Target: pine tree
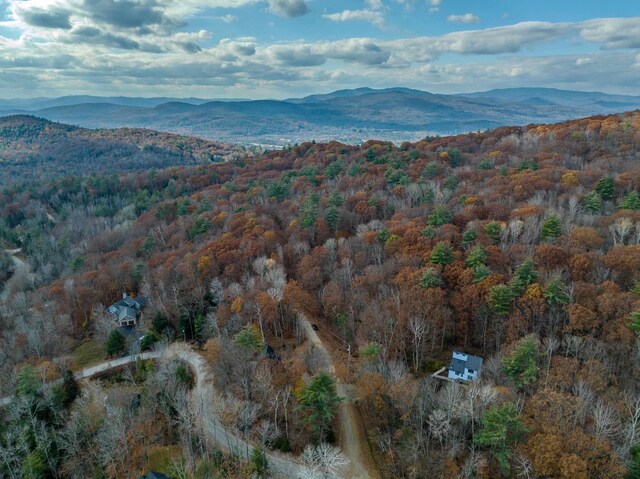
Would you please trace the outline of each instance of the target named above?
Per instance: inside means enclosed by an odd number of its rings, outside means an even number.
[[[516,268],[514,277],[509,284],[512,291],[513,297],[521,295],[525,291],[526,287],[534,282],[537,277],[537,273],[535,270],[535,265],[533,259],[529,258],[524,261]]]
[[[433,211],[431,215],[429,215],[428,220],[428,224],[434,227],[438,227],[451,222],[452,216],[450,212],[446,208],[442,206],[437,206]]]
[[[110,356],[122,354],[126,351],[126,340],[125,336],[121,334],[118,330],[113,330],[109,336],[108,339],[106,348],[109,355]]]
[[[427,268],[424,272],[420,280],[419,285],[423,288],[434,288],[442,286],[442,281],[437,271],[433,268]]]
[[[453,260],[453,252],[451,248],[446,242],[441,242],[436,245],[431,254],[430,259],[431,263],[439,265],[445,265],[450,264]]]
[[[305,413],[304,421],[309,425],[315,436],[318,442],[324,442],[330,429],[331,423],[335,415],[337,407],[342,400],[337,394],[333,378],[326,373],[322,372],[317,375],[302,392],[299,399],[299,409]]]
[[[620,206],[620,209],[626,209],[635,211],[640,210],[640,195],[637,191],[633,191],[626,196],[623,200]]]
[[[612,177],[606,176],[600,179],[596,185],[595,190],[600,196],[604,200],[612,200],[615,195],[615,183]]]
[[[585,196],[585,206],[586,210],[593,214],[600,213],[602,206],[602,199],[600,195],[596,191],[592,191]]]
[[[538,368],[537,364],[538,356],[538,347],[537,342],[533,336],[528,336],[520,341],[511,355],[503,359],[503,370],[519,389],[523,389],[535,381]]]
[[[542,226],[541,233],[541,239],[544,241],[551,239],[558,238],[562,233],[562,225],[559,217],[555,214],[548,217],[544,222]]]
[[[523,423],[519,420],[518,409],[511,403],[504,403],[492,407],[486,412],[482,418],[482,428],[474,438],[474,442],[478,445],[488,447],[491,453],[499,463],[502,476],[508,476],[510,471],[510,460],[512,456],[512,447],[526,434],[527,430]]]
[[[560,278],[554,276],[547,284],[543,292],[543,295],[549,305],[554,306],[566,306],[570,301],[569,294],[566,285],[562,282]]]
[[[484,265],[480,265],[474,269],[473,282],[477,283],[485,279],[491,272],[489,268]]]
[[[462,243],[466,245],[467,244],[472,243],[477,238],[477,234],[475,230],[471,229],[467,229],[463,234],[462,239]]]
[[[484,226],[484,231],[487,236],[492,240],[493,244],[497,244],[500,242],[501,230],[502,230],[501,225],[497,222],[490,222]]]
[[[488,300],[490,306],[493,312],[499,315],[506,315],[510,313],[511,309],[512,293],[510,288],[504,284],[494,286],[491,290],[490,289]]]
[[[475,245],[470,251],[467,257],[466,263],[465,263],[468,268],[476,268],[485,265],[488,258],[488,253],[484,246],[480,245]]]

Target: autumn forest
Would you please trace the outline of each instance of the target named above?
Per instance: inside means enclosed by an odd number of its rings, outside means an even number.
[[[5,187],[0,193],[0,394],[12,400],[0,418],[0,478],[138,478],[153,468],[175,478],[234,478],[283,476],[272,456],[304,464],[306,477],[359,477],[356,465],[370,478],[471,478],[607,479],[640,477],[640,112],[538,126],[512,127],[448,137],[428,137],[416,143],[367,142],[359,146],[312,142],[253,154],[193,140],[185,162],[169,167],[176,146],[166,147],[153,168],[78,170]],[[74,371],[133,353],[170,350],[178,345],[195,353],[207,369],[213,393],[205,399],[218,427],[255,448],[238,455],[207,433],[213,428],[195,408],[201,373],[188,360],[141,359],[91,380],[74,378]],[[107,308],[126,293],[149,298],[133,338],[118,332]],[[454,349],[484,358],[479,380],[468,383],[446,381],[432,375],[448,365]],[[141,162],[161,147],[136,148],[134,140],[126,140]],[[353,437],[345,437],[344,418],[354,418]],[[212,156],[194,158],[193,148]],[[357,462],[349,449],[358,442]],[[37,164],[55,160],[39,154]],[[30,155],[42,148],[29,143]]]

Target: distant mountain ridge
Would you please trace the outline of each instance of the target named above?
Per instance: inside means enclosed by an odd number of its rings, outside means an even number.
[[[74,96],[55,99],[39,99],[14,101],[0,100],[0,114],[12,112],[6,108],[20,106],[28,113],[55,121],[91,128],[140,127],[219,140],[227,143],[285,145],[309,140],[324,141],[336,140],[348,143],[358,143],[372,138],[398,142],[416,140],[427,135],[447,135],[487,129],[508,125],[522,125],[532,123],[553,123],[592,115],[624,112],[640,108],[640,97],[542,88],[515,88],[451,95],[437,94],[401,87],[376,90],[367,87],[283,100],[207,100],[199,98],[141,98]]]

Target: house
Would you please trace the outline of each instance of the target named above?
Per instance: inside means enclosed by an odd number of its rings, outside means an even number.
[[[122,299],[109,307],[108,310],[111,314],[115,316],[120,327],[131,326],[135,326],[140,316],[142,308],[147,304],[148,300],[144,295],[139,295],[135,297],[128,296],[128,293],[123,293]]]
[[[448,378],[451,379],[467,381],[473,381],[478,377],[482,364],[482,358],[461,352],[454,351],[448,371]]]

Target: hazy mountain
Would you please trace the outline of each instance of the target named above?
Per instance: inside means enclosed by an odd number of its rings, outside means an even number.
[[[592,107],[597,108],[598,106],[606,108],[619,106],[624,108],[628,107],[637,108],[640,106],[640,97],[623,95],[614,95],[597,92],[584,92],[554,89],[550,88],[512,88],[508,89],[500,89],[467,94],[463,95],[470,98],[478,98],[495,99],[510,102],[519,102],[529,104],[548,104],[560,105],[574,108],[579,107],[587,108]]]
[[[19,112],[32,112],[47,108],[86,104],[111,104],[127,106],[135,106],[151,108],[169,102],[181,102],[196,105],[202,104],[211,101],[211,99],[189,98],[154,97],[150,98],[136,97],[105,97],[85,95],[75,95],[56,98],[7,99],[5,100],[0,99],[0,113]],[[222,99],[218,101],[241,101],[247,99]]]
[[[376,89],[360,88],[285,100],[208,101],[199,99],[69,97],[57,99],[35,99],[31,105],[43,106],[33,113],[51,120],[93,128],[142,127],[209,138],[231,143],[258,143],[272,145],[283,145],[309,140],[325,141],[334,140],[355,143],[372,138],[396,141],[415,140],[428,135],[445,135],[487,129],[505,125],[520,125],[532,123],[551,123],[596,114],[623,112],[640,108],[640,97],[538,88],[507,89],[457,95],[443,95],[404,88]]]

